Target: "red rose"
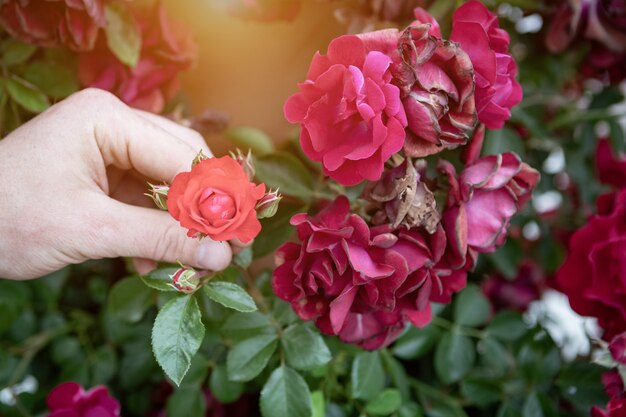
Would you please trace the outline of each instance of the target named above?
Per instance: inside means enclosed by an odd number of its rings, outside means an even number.
[[[531,262],[526,262],[520,266],[516,277],[512,280],[500,275],[494,275],[487,278],[482,284],[482,291],[489,299],[493,307],[497,311],[508,309],[513,309],[522,312],[526,311],[530,303],[540,298],[545,284],[545,278],[544,273],[539,266]]]
[[[509,41],[509,34],[498,26],[498,17],[492,13],[481,3],[477,1],[466,2],[454,12],[452,32],[450,38],[453,42],[458,42],[471,59],[474,68],[475,78],[475,101],[479,120],[491,129],[500,129],[511,114],[510,110],[522,100],[522,88],[515,78],[517,74],[517,65],[508,51]]]
[[[118,401],[109,395],[106,387],[102,386],[98,386],[86,391],[77,383],[73,382],[67,382],[58,386],[51,391],[46,400],[50,413],[47,417],[88,417],[92,416],[107,417],[120,417],[120,405]]]
[[[46,47],[53,47],[64,45],[75,51],[90,51],[94,46],[100,29],[106,25],[103,0],[7,0],[0,2],[0,24],[14,37],[24,41]]]
[[[137,11],[136,16],[142,35],[141,55],[136,66],[132,68],[122,63],[109,50],[105,42],[99,42],[94,51],[79,55],[79,78],[83,87],[96,87],[112,92],[123,101],[133,107],[157,113],[161,112],[167,103],[179,91],[178,73],[186,69],[191,65],[196,50],[187,31],[175,26],[169,20],[164,9],[160,4],[148,13]]]
[[[603,410],[596,406],[593,406],[591,413],[591,417],[626,417],[626,398],[614,398],[609,401],[605,410]]]
[[[610,142],[606,139],[599,139],[596,151],[596,168],[599,179],[602,183],[608,184],[618,188],[626,188],[626,158],[622,155],[616,155],[612,152]]]
[[[598,318],[599,324],[605,331],[604,338],[608,340],[619,333],[626,331],[626,283],[623,279],[626,275],[626,217],[626,189],[618,193],[601,196],[598,201],[598,214],[590,218],[586,225],[574,233],[569,243],[569,252],[567,258],[556,274],[556,279],[560,289],[568,296],[571,307],[579,314]]]
[[[621,333],[614,337],[611,341],[609,345],[609,350],[613,359],[621,364],[626,364],[626,333]]]
[[[250,241],[257,236],[261,229],[261,225],[256,216],[255,206],[265,193],[265,184],[256,185],[249,180],[241,165],[231,158],[226,156],[219,158],[212,158],[203,160],[193,167],[191,171],[179,173],[174,179],[170,187],[168,194],[167,206],[170,213],[184,227],[189,229],[188,236],[207,235],[212,239],[221,241],[234,239],[238,239],[245,243]]]

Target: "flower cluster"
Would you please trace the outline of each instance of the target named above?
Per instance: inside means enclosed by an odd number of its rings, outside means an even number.
[[[289,302],[303,320],[314,320],[322,332],[373,350],[390,344],[409,322],[421,328],[432,320],[431,302],[450,303],[452,295],[466,287],[467,272],[474,268],[479,253],[491,253],[504,243],[511,218],[529,199],[540,175],[513,153],[479,157],[486,128],[500,128],[509,117],[511,108],[521,100],[521,89],[515,78],[517,66],[508,52],[509,36],[498,26],[497,18],[478,1],[470,1],[455,10],[450,40],[444,40],[438,22],[423,9],[415,8],[415,21],[403,31],[392,29],[339,37],[331,42],[326,55],[315,54],[305,82],[299,84],[300,92],[290,97],[284,106],[287,120],[301,125],[300,142],[305,155],[322,164],[325,174],[343,185],[355,185],[367,179],[363,193],[353,202],[341,195],[315,215],[298,214],[291,219],[300,241],[287,243],[278,250],[272,286],[277,296]],[[433,154],[462,147],[464,164],[459,173],[452,163]]]

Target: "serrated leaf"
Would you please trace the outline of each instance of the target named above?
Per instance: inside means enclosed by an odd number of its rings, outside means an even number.
[[[402,404],[402,399],[399,391],[395,389],[387,389],[383,391],[375,398],[366,404],[365,411],[370,414],[380,416],[387,416],[398,410]]]
[[[230,128],[224,132],[224,137],[234,144],[245,153],[249,148],[256,156],[261,156],[274,151],[274,147],[273,142],[269,136],[260,130],[255,128],[243,126],[238,126]]]
[[[115,318],[131,323],[137,322],[141,320],[148,309],[153,305],[155,300],[154,293],[142,283],[142,281],[136,277],[128,277],[116,283],[109,293],[107,303],[108,309]]]
[[[373,398],[381,392],[384,387],[385,377],[383,366],[378,352],[364,352],[358,354],[353,361],[351,374],[352,390],[352,398],[367,400]]]
[[[70,67],[59,62],[44,60],[37,60],[26,65],[20,74],[24,79],[37,86],[42,92],[50,97],[57,99],[62,99],[79,90],[80,87],[77,72]]]
[[[123,63],[131,67],[135,67],[139,60],[141,49],[141,34],[138,25],[127,7],[123,3],[118,2],[114,3],[109,3],[105,4],[105,13],[107,24],[105,29],[107,38],[107,44],[112,53]]]
[[[288,367],[278,367],[271,375],[262,390],[260,400],[261,412],[263,417],[312,417],[312,407],[310,390],[304,379],[295,371]]]
[[[209,385],[211,392],[220,403],[227,404],[237,401],[240,397],[244,390],[244,385],[241,383],[228,380],[228,374],[225,365],[219,365],[214,367],[211,373],[209,381]]]
[[[296,324],[287,328],[282,335],[281,342],[284,349],[286,359],[288,364],[294,368],[304,370],[314,368],[328,363],[331,359],[331,354],[323,339],[319,334],[302,324]]]
[[[139,276],[144,284],[149,287],[161,291],[178,291],[171,285],[172,281],[171,277],[179,268],[174,267],[170,268],[158,269],[149,273],[148,275],[144,276]]]
[[[486,297],[478,287],[474,285],[468,285],[461,293],[456,296],[454,307],[454,320],[458,325],[476,327],[485,324],[490,315],[491,309],[490,303]]]
[[[307,202],[312,198],[314,184],[312,175],[302,162],[292,155],[285,152],[278,152],[255,159],[256,177],[267,186],[271,188],[279,188],[282,194],[298,197]]]
[[[25,109],[34,113],[40,113],[47,109],[50,105],[48,98],[34,85],[18,77],[14,76],[5,80],[7,90],[12,99]]]
[[[231,381],[245,382],[250,380],[257,376],[266,366],[270,358],[276,349],[278,343],[276,335],[270,334],[265,334],[246,339],[242,341],[229,350],[227,357],[227,366],[228,376]]]
[[[15,39],[9,38],[2,42],[1,49],[2,47],[2,62],[4,66],[8,67],[26,62],[37,50],[37,46],[32,44],[21,42]]]
[[[221,332],[230,337],[237,338],[245,338],[256,334],[275,330],[269,317],[257,312],[252,312],[250,313],[235,313],[228,317],[228,318],[221,327]]]
[[[218,281],[211,281],[203,287],[205,294],[214,301],[226,307],[242,312],[252,312],[257,310],[257,306],[252,298],[243,288],[236,284],[228,282]]]
[[[196,299],[192,296],[181,296],[168,301],[159,312],[154,323],[152,334],[152,345],[156,360],[166,374],[178,386],[189,369],[193,357],[199,348],[205,333],[205,329],[201,319],[201,314]]]
[[[416,359],[427,353],[435,344],[439,338],[441,333],[439,329],[432,324],[421,329],[412,326],[408,331],[399,338],[393,346],[392,353],[397,357],[408,360]]]
[[[435,353],[435,368],[438,378],[445,384],[449,384],[460,381],[471,369],[474,363],[476,354],[474,343],[468,337],[453,331],[445,334],[437,346]]]

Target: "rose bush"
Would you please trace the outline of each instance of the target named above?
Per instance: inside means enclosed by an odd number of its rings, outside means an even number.
[[[48,417],[120,417],[120,404],[116,399],[110,396],[106,387],[102,386],[98,386],[86,391],[78,384],[74,382],[67,382],[58,386],[49,393],[47,400],[47,404],[50,412]]]
[[[230,157],[203,159],[189,171],[180,173],[173,180],[168,193],[167,208],[171,215],[180,222],[181,226],[188,229],[188,236],[207,236],[214,240],[225,240],[238,239],[244,243],[252,240],[261,231],[261,225],[257,219],[255,207],[258,201],[265,195],[265,184],[256,185],[250,181],[240,164]]]

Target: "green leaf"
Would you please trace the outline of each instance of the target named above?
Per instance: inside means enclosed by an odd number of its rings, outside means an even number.
[[[507,127],[496,130],[488,129],[485,136],[483,147],[481,153],[482,156],[491,155],[495,155],[507,152],[513,152],[523,158],[525,155],[525,144],[518,134],[513,130]]]
[[[456,399],[426,384],[415,380],[415,384],[420,402],[424,409],[425,413],[428,417],[467,417],[467,415],[459,403]]]
[[[513,341],[518,339],[524,335],[529,329],[527,325],[524,322],[521,315],[514,311],[504,311],[496,315],[486,328],[487,333],[494,337],[504,341]]]
[[[38,60],[25,66],[21,74],[24,79],[37,86],[42,92],[50,97],[57,99],[62,99],[79,90],[80,87],[77,72],[70,67],[59,62],[44,60]]]
[[[157,361],[168,377],[178,386],[190,367],[192,357],[196,354],[204,337],[205,329],[201,319],[201,314],[196,299],[191,296],[181,296],[168,301],[159,312],[154,323],[152,334],[152,346]]]
[[[260,402],[261,412],[263,417],[312,417],[312,407],[311,396],[308,385],[302,377],[295,371],[288,367],[280,367],[273,371],[261,392]]]
[[[454,320],[458,325],[476,327],[485,324],[490,315],[491,307],[489,301],[477,286],[470,284],[457,296],[454,305]]]
[[[243,126],[239,126],[230,128],[224,132],[224,137],[241,149],[245,153],[249,148],[254,155],[261,156],[270,153],[274,151],[274,147],[272,139],[266,134],[260,130],[255,128]]]
[[[169,268],[158,269],[149,273],[148,275],[140,277],[144,284],[149,287],[161,291],[177,291],[172,285],[172,280],[171,276],[180,268],[173,267]]]
[[[93,361],[91,370],[92,372],[92,378],[91,385],[107,384],[118,372],[118,361],[114,350],[109,346],[105,345],[100,347],[99,347],[93,356]]]
[[[253,259],[253,252],[251,247],[247,247],[243,249],[233,257],[233,263],[238,266],[246,270],[250,265]]]
[[[189,369],[180,384],[180,387],[188,386],[197,388],[201,386],[206,380],[208,373],[210,364],[208,360],[202,355],[196,355],[192,358]]]
[[[602,374],[607,370],[602,367],[591,363],[574,362],[568,365],[562,369],[556,381],[562,396],[570,402],[582,414],[586,414],[593,405],[604,404],[609,400],[604,390],[601,381]]]
[[[501,399],[501,391],[499,386],[495,381],[475,378],[468,378],[461,381],[460,386],[462,395],[471,403],[482,406],[497,402]]]
[[[252,298],[243,288],[236,284],[228,282],[218,281],[211,281],[203,287],[206,295],[214,301],[226,307],[242,312],[252,312],[257,310],[257,306]]]
[[[449,384],[460,381],[471,369],[474,363],[476,354],[474,344],[468,337],[455,332],[449,332],[444,335],[437,347],[435,353],[435,370],[440,380],[445,384]]]
[[[407,360],[417,359],[427,353],[435,344],[441,335],[441,331],[435,325],[430,325],[420,329],[412,326],[406,333],[401,336],[393,346],[392,353],[399,358]]]
[[[351,374],[352,390],[352,397],[358,399],[368,400],[378,395],[384,387],[385,381],[385,375],[381,360],[378,352],[362,352],[357,355],[353,361]]]
[[[307,202],[311,200],[313,192],[314,184],[313,178],[309,170],[304,166],[302,162],[292,155],[285,152],[278,152],[261,157],[255,159],[256,176],[258,180],[265,183],[267,187],[274,188],[279,188],[281,193],[292,196],[298,197]]]
[[[135,67],[139,61],[142,43],[140,30],[135,20],[127,7],[121,2],[109,3],[105,5],[105,13],[107,24],[105,29],[107,38],[107,44],[112,53],[124,64],[131,67]]]
[[[262,333],[270,331],[273,332],[274,328],[269,317],[257,312],[253,312],[249,313],[235,313],[230,316],[221,327],[220,331],[229,337],[238,339],[245,338]]]
[[[540,403],[536,393],[532,392],[526,399],[523,405],[522,410],[522,417],[545,417]]]
[[[115,284],[111,290],[108,297],[108,309],[115,318],[131,323],[137,322],[141,320],[146,312],[154,303],[154,293],[142,283],[142,281],[136,277],[127,277]]]
[[[404,401],[408,401],[410,398],[410,390],[409,379],[402,363],[401,363],[391,356],[387,350],[382,350],[381,355],[387,374],[390,376],[394,386],[398,389]]]
[[[14,76],[5,80],[7,90],[12,99],[25,109],[34,113],[40,113],[47,109],[50,105],[47,97],[34,85],[18,77]]]
[[[213,370],[210,376],[209,385],[211,392],[220,403],[227,404],[237,401],[240,397],[244,390],[244,385],[241,383],[228,380],[228,374],[225,365],[217,365]]]
[[[38,50],[36,45],[21,42],[15,39],[9,38],[2,42],[1,48],[2,50],[2,62],[4,66],[9,67],[24,63]]]
[[[255,239],[252,248],[254,256],[258,258],[269,254],[273,252],[280,246],[286,242],[295,229],[290,224],[290,220],[293,215],[299,212],[305,211],[305,207],[301,205],[297,205],[285,203],[281,203],[278,209],[277,214],[270,218],[260,220],[262,226],[261,233]]]
[[[201,388],[190,386],[186,386],[178,389],[168,398],[166,408],[168,417],[204,417],[206,410],[206,401]]]
[[[393,413],[399,409],[402,404],[402,399],[399,391],[395,389],[386,389],[366,405],[365,410],[367,413],[379,416],[386,416]]]
[[[325,412],[325,401],[324,396],[322,391],[316,391],[311,393],[312,411],[312,417],[325,417],[326,413]]]
[[[296,324],[287,328],[282,335],[281,342],[284,350],[287,363],[294,368],[304,370],[314,368],[328,363],[331,359],[331,354],[322,337],[316,332],[302,324]]]
[[[263,334],[242,341],[234,346],[228,353],[226,362],[229,380],[243,382],[251,380],[259,374],[266,366],[270,358],[276,349],[278,343],[276,335],[270,334]]]
[[[494,253],[486,254],[486,258],[507,278],[512,279],[516,277],[519,267],[524,256],[524,251],[516,240],[512,239],[508,239],[506,243]]]

